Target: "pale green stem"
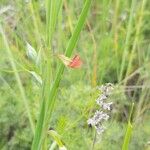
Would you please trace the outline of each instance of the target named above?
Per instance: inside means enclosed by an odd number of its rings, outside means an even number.
[[[141,8],[139,14],[140,14],[139,19],[137,23],[136,30],[135,38],[133,43],[133,47],[131,51],[130,57],[127,69],[126,75],[127,77],[130,72],[131,68],[134,55],[136,48],[136,47],[138,43],[140,32],[140,30],[142,26],[143,13],[145,6],[147,0],[143,0],[141,6]]]
[[[4,43],[5,46],[8,54],[8,57],[10,60],[11,65],[14,72],[15,78],[16,76],[16,80],[18,84],[18,85],[22,98],[24,105],[26,109],[29,120],[33,134],[34,134],[34,131],[35,127],[34,122],[32,118],[29,106],[28,100],[27,100],[23,86],[21,82],[20,76],[19,76],[16,65],[15,66],[13,55],[9,47],[9,45],[4,32],[1,25],[0,26],[0,32],[2,35],[2,36]]]
[[[127,128],[125,135],[124,140],[122,147],[122,150],[128,150],[129,144],[131,138],[133,127],[131,123],[131,117],[133,113],[134,103],[132,103],[132,104],[129,116]]]
[[[125,41],[124,48],[122,56],[122,60],[120,73],[119,80],[120,82],[122,80],[125,66],[126,58],[127,60],[128,53],[130,42],[131,35],[132,31],[133,22],[134,12],[136,5],[136,0],[132,0],[130,11],[129,22],[128,21],[127,32]]]

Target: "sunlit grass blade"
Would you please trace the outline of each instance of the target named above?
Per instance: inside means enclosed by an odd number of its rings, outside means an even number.
[[[128,55],[130,43],[131,35],[133,30],[131,29],[133,29],[133,25],[134,13],[136,5],[136,0],[132,0],[130,11],[130,14],[128,23],[126,37],[125,41],[124,48],[122,56],[122,60],[120,72],[119,79],[120,82],[122,80],[125,67],[126,61]]]
[[[86,19],[89,8],[90,8],[91,0],[86,0],[85,4],[80,16],[77,24],[70,40],[67,47],[66,52],[65,51],[66,56],[70,57],[75,46],[79,37],[79,35],[85,22],[85,18]],[[56,78],[53,84],[50,94],[50,96],[49,96],[51,100],[48,101],[48,115],[49,113],[48,121],[49,119],[50,118],[54,103],[54,98],[56,94],[57,88],[58,90],[59,83],[61,79],[64,69],[64,65],[62,63],[59,67],[56,77]]]
[[[44,99],[43,100],[40,111],[39,119],[38,120],[36,129],[35,136],[33,140],[32,146],[32,150],[37,150],[41,149],[42,143],[43,143],[46,136],[47,136],[48,126],[49,128],[49,123],[52,113],[55,101],[55,98],[60,81],[61,80],[64,69],[65,66],[62,64],[60,64],[58,71],[56,75],[56,77],[52,85],[48,96]],[[79,39],[79,35],[82,29],[86,19],[88,12],[89,9],[91,4],[91,0],[86,0],[82,11],[76,26],[71,38],[69,41],[68,46],[67,46],[65,54],[70,57],[76,44],[78,39]],[[47,90],[49,91],[48,87],[42,90]],[[46,113],[45,111],[46,109]]]
[[[53,34],[53,33],[55,29],[56,24],[58,15],[62,2],[62,0],[57,0],[59,1],[53,0],[46,0],[46,36],[47,46],[49,47],[51,45],[51,41]]]
[[[132,133],[133,127],[131,123],[131,116],[133,112],[134,103],[132,103],[131,109],[128,122],[126,133],[124,139],[123,145],[122,146],[122,150],[128,150],[128,148],[130,140]]]
[[[29,3],[29,8],[30,12],[32,15],[31,14],[32,18],[34,27],[35,36],[37,45],[39,46],[37,47],[41,47],[42,43],[41,42],[41,38],[39,28],[39,23],[41,23],[37,20],[39,20],[39,16],[36,15],[36,9],[34,9],[34,3],[35,2],[31,1]]]
[[[5,35],[5,33],[0,23],[0,34],[2,35],[3,41],[7,51],[8,57],[10,61],[10,63],[14,73],[18,86],[18,87],[20,91],[23,102],[24,103],[28,118],[30,123],[31,129],[34,135],[35,125],[34,127],[34,122],[32,118],[30,110],[28,101],[26,97],[24,89],[19,75],[17,69],[16,65],[14,61],[13,55],[10,49],[9,44]]]
[[[75,46],[79,37],[79,35],[85,22],[85,20],[87,16],[87,14],[91,4],[91,0],[86,0],[85,4],[82,11],[77,24],[70,40],[67,47],[66,52],[65,51],[66,56],[70,57],[73,49],[74,49]]]
[[[134,56],[136,52],[137,48],[137,44],[139,40],[140,36],[141,27],[142,27],[143,20],[144,14],[143,16],[144,12],[143,14],[146,4],[147,0],[142,0],[141,5],[141,7],[139,11],[139,17],[136,28],[135,38],[133,42],[133,46],[131,50],[130,57],[126,73],[126,78],[128,76],[131,70]]]
[[[51,59],[52,59],[50,55],[51,45],[52,34],[53,34],[55,28],[55,24],[57,19],[57,15],[55,14],[58,14],[59,9],[57,9],[58,7],[58,3],[57,5],[56,1],[50,0],[46,0],[46,42],[47,40],[45,54],[43,59],[44,59],[43,67],[42,70],[43,70],[42,73],[43,74],[42,77],[43,82],[42,87],[41,101],[40,110],[40,115],[37,123],[36,134],[34,138],[32,147],[34,150],[34,147],[37,146],[35,149],[40,149],[42,145],[42,141],[44,134],[43,130],[44,130],[45,119],[47,107],[47,102],[49,98],[50,86],[52,78],[52,74]]]
[[[49,130],[48,133],[53,139],[57,144],[59,147],[65,147],[61,139],[59,134],[55,131],[53,130]]]

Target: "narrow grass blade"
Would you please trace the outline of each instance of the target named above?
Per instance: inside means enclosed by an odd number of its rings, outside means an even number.
[[[51,45],[51,41],[53,34],[53,33],[55,29],[56,24],[59,11],[61,7],[62,1],[63,0],[56,0],[58,1],[54,0],[46,0],[46,36],[47,46],[49,47]]]
[[[126,133],[124,139],[123,145],[122,146],[122,150],[128,150],[128,148],[130,140],[132,133],[133,127],[131,123],[131,116],[133,112],[134,102],[131,107],[131,109],[128,122]]]
[[[23,102],[24,103],[28,118],[29,118],[29,120],[33,134],[34,134],[34,128],[35,130],[34,123],[34,122],[32,118],[29,106],[28,100],[27,100],[23,86],[21,82],[20,76],[19,76],[16,65],[14,61],[13,55],[9,47],[9,45],[6,37],[1,25],[0,26],[0,34],[2,35],[3,41],[7,51],[9,60],[10,60],[10,63],[14,72],[15,77],[20,91]]]
[[[66,56],[70,57],[73,49],[74,49],[75,46],[79,37],[79,35],[82,29],[85,22],[85,20],[87,16],[87,14],[91,4],[91,0],[86,0],[84,7],[82,11],[79,19],[74,31],[72,36],[69,42],[67,47],[66,51],[65,55],[66,53]]]
[[[39,28],[40,30],[39,26],[40,22],[37,20],[39,20],[39,16],[36,15],[36,9],[34,8],[34,4],[33,3],[35,2],[31,1],[29,3],[29,9],[32,17],[34,28],[36,41],[39,49],[41,46],[42,46],[40,33]]]
[[[49,123],[52,113],[55,101],[55,98],[60,81],[61,80],[64,69],[65,66],[62,64],[60,64],[58,71],[56,75],[56,78],[53,83],[50,90],[49,97],[48,101],[43,101],[40,112],[40,115],[38,120],[36,129],[35,136],[33,140],[32,146],[32,150],[40,150],[41,148],[41,146],[47,134]],[[88,12],[89,9],[91,4],[91,0],[86,0],[82,11],[77,24],[70,40],[67,47],[66,52],[66,56],[71,56],[73,50],[76,44],[78,39],[79,39],[79,35],[82,29],[86,19]],[[45,110],[45,105],[47,106],[46,113],[44,112]]]
[[[121,81],[122,80],[125,67],[125,63],[128,55],[129,48],[131,35],[132,33],[133,25],[134,13],[136,5],[136,0],[132,0],[130,11],[130,14],[127,28],[127,32],[125,41],[124,48],[122,56],[122,60],[120,72],[119,81]]]
[[[50,0],[46,0],[46,39],[47,43],[46,44],[47,46],[46,51],[46,55],[43,56],[46,56],[42,59],[44,59],[42,78],[42,93],[40,109],[40,113],[39,118],[37,123],[36,134],[33,140],[32,148],[38,150],[36,149],[41,149],[42,144],[42,140],[44,143],[43,136],[44,132],[43,132],[45,124],[45,119],[47,107],[47,102],[49,98],[50,86],[52,78],[51,61],[50,53],[49,49],[51,49],[51,41],[53,33],[55,28],[55,24],[57,19],[57,15],[59,11],[59,8],[57,3],[55,2],[57,1]]]
[[[53,130],[49,130],[48,133],[54,140],[57,144],[59,147],[64,147],[64,145],[61,139],[60,138],[59,134],[55,131]]]
[[[129,61],[126,73],[126,77],[125,75],[126,78],[129,74],[131,70],[132,66],[133,59],[137,49],[137,46],[139,39],[142,26],[144,14],[143,16],[144,12],[144,11],[147,1],[148,0],[142,0],[141,5],[141,7],[139,11],[139,17],[136,28],[135,38],[133,42],[133,46],[131,50]]]

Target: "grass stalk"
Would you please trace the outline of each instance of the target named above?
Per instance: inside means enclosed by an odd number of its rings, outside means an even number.
[[[73,18],[72,20],[71,15],[69,15],[67,16],[68,20],[68,23],[70,30],[71,33],[73,33],[73,23],[72,22]],[[67,0],[64,0],[64,6],[67,14],[71,14],[71,12],[68,7],[67,2]]]
[[[122,56],[122,60],[120,72],[119,79],[120,82],[122,80],[125,66],[127,57],[128,56],[128,52],[130,43],[131,36],[133,23],[134,13],[134,12],[136,5],[136,0],[132,0],[130,11],[130,14],[127,28],[127,32],[125,42],[124,48]]]
[[[115,6],[114,10],[115,8],[115,13],[113,19],[113,25],[112,23],[113,27],[112,27],[114,34],[114,40],[113,38],[114,44],[114,48],[116,59],[118,59],[118,14],[119,10],[120,2],[121,1],[117,0],[115,2]],[[117,60],[117,78],[119,74],[119,63]]]
[[[57,18],[57,15],[59,11],[58,6],[58,2],[57,4],[56,1],[50,0],[46,0],[46,38],[47,44],[46,42],[47,47],[46,47],[44,60],[43,71],[43,81],[42,92],[40,112],[39,118],[37,123],[36,134],[33,140],[32,147],[32,149],[41,149],[41,145],[42,147],[44,146],[45,148],[45,142],[44,140],[46,136],[44,136],[44,135],[46,131],[44,132],[46,112],[47,112],[48,107],[47,103],[49,99],[50,87],[52,79],[51,60],[50,49],[51,51],[51,44],[52,36],[54,31]],[[62,0],[58,1],[61,2],[61,1]],[[59,9],[60,7],[59,5]],[[60,5],[60,2],[59,4]]]
[[[132,103],[132,104],[129,116],[127,128],[126,133],[124,139],[123,145],[122,146],[122,150],[128,150],[128,148],[130,140],[132,133],[133,127],[131,123],[131,118],[133,111],[134,103]]]
[[[62,4],[62,0],[54,1],[56,0],[46,0],[46,37],[47,45],[48,49],[50,47],[53,34],[53,33],[55,29],[56,24],[59,11]]]
[[[97,47],[95,38],[92,30],[89,22],[87,20],[87,24],[89,31],[89,33],[91,37],[93,44],[93,68],[91,80],[92,85],[94,88],[97,84],[97,67],[98,69],[97,64],[98,64],[97,57]]]
[[[141,30],[142,24],[143,14],[146,3],[147,0],[142,0],[141,4],[141,8],[139,13],[139,17],[136,28],[135,38],[133,44],[133,46],[131,52],[129,61],[127,69],[126,76],[128,76],[131,70],[132,63],[136,48],[136,47],[138,43],[140,32],[140,28]]]
[[[41,37],[40,39],[41,36],[40,35],[38,23],[39,23],[37,17],[37,16],[34,9],[33,2],[31,2],[33,1],[29,2],[29,8],[32,15],[33,23],[35,30],[36,41],[38,45],[39,49],[40,48],[42,44],[41,43]]]
[[[17,82],[21,95],[23,101],[27,114],[28,118],[30,123],[31,129],[34,135],[35,124],[34,126],[34,121],[33,121],[29,106],[28,100],[27,100],[23,86],[19,75],[17,69],[16,65],[14,61],[13,55],[11,51],[6,37],[1,25],[0,26],[0,32],[2,36],[4,44],[5,45],[9,60],[10,60],[10,63],[12,68]]]
[[[62,77],[63,71],[64,73],[64,67],[66,67],[62,64],[60,64],[58,71],[56,75],[56,77],[51,87],[47,97],[46,96],[46,100],[43,100],[42,105],[40,110],[40,114],[38,120],[36,129],[35,136],[33,140],[32,146],[32,150],[40,150],[43,142],[44,142],[44,140],[47,135],[47,133],[49,125],[50,120],[54,106],[56,94],[59,86],[60,81]],[[82,11],[77,24],[70,40],[69,41],[68,45],[66,49],[65,55],[69,57],[70,57],[76,44],[79,37],[79,35],[82,29],[86,19],[88,13],[89,7],[90,9],[91,0],[86,0]],[[45,91],[47,88],[43,90]],[[46,107],[47,105],[47,109]]]

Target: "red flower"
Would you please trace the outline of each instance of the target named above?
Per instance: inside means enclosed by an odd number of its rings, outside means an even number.
[[[82,64],[82,62],[79,55],[76,55],[71,59],[63,55],[58,55],[59,59],[67,66],[71,68],[80,68]]]
[[[75,55],[72,59],[68,66],[72,68],[80,68],[82,64],[82,62],[79,55]]]

